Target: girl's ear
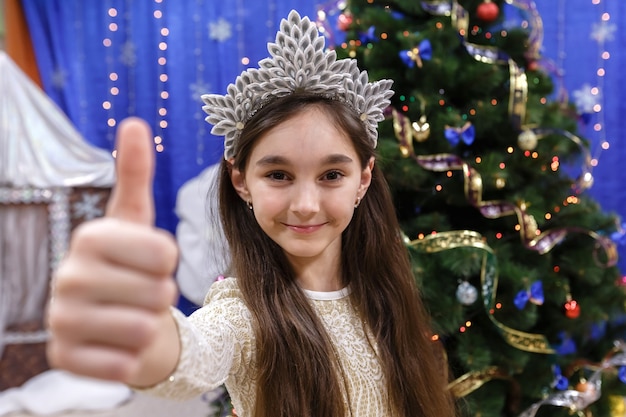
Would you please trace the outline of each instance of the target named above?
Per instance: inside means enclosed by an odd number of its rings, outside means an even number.
[[[250,202],[250,194],[247,188],[245,179],[245,175],[240,170],[236,168],[231,164],[229,172],[230,172],[231,183],[237,192],[244,202]]]
[[[371,157],[366,166],[363,170],[361,174],[361,180],[358,193],[358,198],[363,198],[365,194],[371,183],[372,176],[372,172],[374,167],[375,162],[375,158]]]

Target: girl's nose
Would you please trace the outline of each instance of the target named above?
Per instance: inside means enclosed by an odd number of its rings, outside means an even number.
[[[290,208],[292,211],[303,215],[307,215],[319,211],[319,194],[317,188],[312,184],[300,184],[295,187],[292,196]]]

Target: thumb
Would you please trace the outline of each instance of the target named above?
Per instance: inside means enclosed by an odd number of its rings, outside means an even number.
[[[155,159],[150,128],[144,120],[132,117],[122,121],[118,127],[116,141],[116,166],[117,180],[107,207],[106,216],[146,225],[152,225],[154,221],[154,204],[152,190]]]

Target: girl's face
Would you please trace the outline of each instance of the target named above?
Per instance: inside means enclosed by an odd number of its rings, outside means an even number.
[[[351,220],[358,199],[363,197],[370,183],[374,159],[363,169],[350,139],[342,132],[336,129],[324,112],[316,107],[311,108],[274,127],[261,137],[254,146],[246,167],[245,177],[240,171],[233,169],[231,177],[234,185],[243,200],[252,203],[254,215],[262,230],[284,250],[293,265],[297,265],[319,260],[337,261],[341,250],[341,235]]]

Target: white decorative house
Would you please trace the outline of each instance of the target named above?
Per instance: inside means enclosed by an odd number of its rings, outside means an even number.
[[[46,369],[44,350],[47,336],[43,320],[52,272],[66,251],[71,230],[82,221],[102,215],[111,188],[115,180],[114,161],[109,152],[89,145],[60,109],[4,52],[0,50],[0,391],[9,387],[21,385],[25,380]]]

